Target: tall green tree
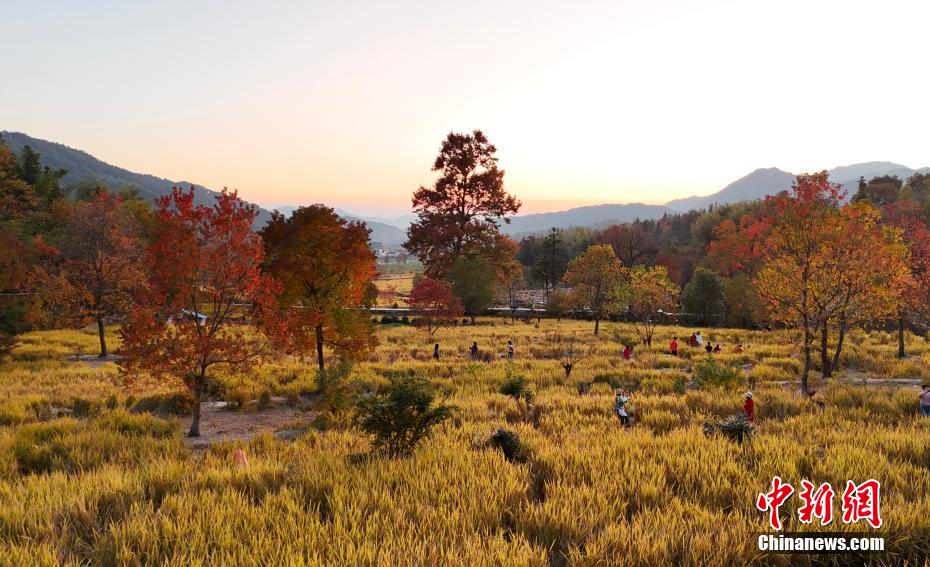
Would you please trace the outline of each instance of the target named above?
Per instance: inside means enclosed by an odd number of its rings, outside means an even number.
[[[563,231],[557,228],[552,228],[539,244],[536,258],[532,270],[532,274],[535,279],[543,284],[547,302],[550,292],[561,279],[566,271],[568,263],[568,250],[563,238]]]
[[[495,284],[498,280],[495,270],[489,261],[482,257],[466,258],[458,258],[449,271],[448,277],[453,293],[460,299],[463,306],[465,315],[469,316],[473,324],[476,317],[482,313],[493,304],[495,293]]]
[[[715,273],[702,267],[695,270],[690,281],[684,288],[681,295],[681,303],[685,312],[694,317],[694,322],[703,325],[715,324],[726,312],[725,295],[725,289],[722,279]]]
[[[898,199],[904,182],[896,176],[885,175],[885,176],[876,177],[866,183],[862,178],[858,186],[858,191],[852,196],[852,202],[867,201],[880,208],[893,203]]]

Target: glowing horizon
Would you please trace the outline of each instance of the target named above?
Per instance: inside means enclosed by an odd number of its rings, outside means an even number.
[[[270,11],[246,3],[127,5],[112,3],[9,6],[0,25],[0,39],[11,56],[4,61],[4,76],[16,78],[0,94],[0,127],[72,146],[122,168],[219,189],[225,186],[264,206],[321,202],[359,214],[393,216],[408,210],[413,189],[436,178],[429,168],[446,133],[482,129],[497,147],[507,189],[523,201],[522,214],[604,203],[663,203],[671,199],[712,193],[759,167],[776,167],[792,172],[813,171],[864,161],[892,161],[916,168],[930,165],[926,142],[930,121],[925,99],[930,80],[922,71],[930,4],[894,0],[881,6],[832,0],[813,4],[799,0],[761,5],[722,0],[696,4],[684,0],[628,1],[575,4],[522,2],[445,5],[408,2],[375,5],[294,3]]]

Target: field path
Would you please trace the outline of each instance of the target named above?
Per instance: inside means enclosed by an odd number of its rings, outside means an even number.
[[[280,438],[291,439],[302,430],[294,428],[299,424],[309,423],[319,412],[310,409],[283,405],[284,398],[273,398],[271,407],[259,410],[230,410],[224,402],[204,402],[201,406],[200,436],[196,438],[184,437],[194,449],[204,449],[217,442],[247,440],[261,433],[269,432]],[[185,433],[189,428],[192,421],[191,415],[181,418]]]

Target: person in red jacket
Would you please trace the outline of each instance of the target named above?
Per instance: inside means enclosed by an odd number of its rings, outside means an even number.
[[[677,337],[673,337],[673,338],[669,345],[669,350],[671,355],[674,356],[678,356],[678,348]]]
[[[745,397],[745,401],[743,407],[744,411],[746,414],[750,423],[754,423],[754,403],[753,396],[752,392],[747,392]]]

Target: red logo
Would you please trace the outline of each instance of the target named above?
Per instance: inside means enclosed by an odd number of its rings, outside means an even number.
[[[872,478],[858,485],[848,479],[842,495],[842,522],[849,524],[864,520],[873,528],[878,529],[883,524],[880,513],[880,482]],[[797,509],[798,519],[803,524],[812,524],[815,518],[819,520],[820,525],[829,525],[833,520],[833,500],[836,493],[830,483],[822,483],[819,487],[806,479],[801,481],[802,491],[798,494],[803,504]],[[770,492],[758,494],[756,505],[758,510],[769,513],[769,523],[774,530],[781,530],[782,522],[779,514],[781,507],[795,491],[792,485],[775,476],[772,480]]]
[[[772,482],[772,490],[765,494],[760,493],[756,502],[756,506],[761,512],[769,511],[769,522],[773,529],[780,530],[782,526],[779,514],[779,510],[781,506],[794,492],[794,488],[789,484],[783,483],[779,476],[774,476]]]
[[[880,515],[880,483],[873,478],[857,485],[853,481],[848,480],[842,496],[843,516],[844,523],[855,523],[864,519],[872,528],[878,528],[883,524]]]

